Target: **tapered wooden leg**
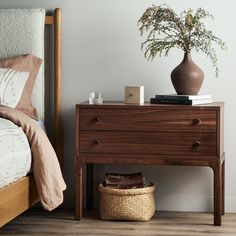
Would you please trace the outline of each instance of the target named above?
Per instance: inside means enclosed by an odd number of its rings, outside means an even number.
[[[75,190],[75,219],[77,220],[81,220],[82,218],[82,198],[83,194],[82,177],[83,165],[77,158],[76,163],[76,169]]]
[[[225,159],[222,164],[222,174],[221,172],[222,176],[222,215],[226,214],[225,213]]]
[[[87,210],[92,210],[93,208],[93,203],[94,187],[94,168],[93,164],[87,164],[86,169],[86,175],[87,179],[86,184],[86,204]]]
[[[211,163],[211,166],[213,170],[214,176],[214,225],[219,226],[221,225],[222,204],[222,169],[221,164],[219,160],[218,160]]]

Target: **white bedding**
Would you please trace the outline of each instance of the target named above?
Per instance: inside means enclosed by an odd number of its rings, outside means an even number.
[[[31,152],[29,144],[27,138],[22,129],[10,121],[6,119],[0,118],[0,188],[7,185],[12,182],[16,181],[17,179],[26,175],[30,171],[31,163]]]

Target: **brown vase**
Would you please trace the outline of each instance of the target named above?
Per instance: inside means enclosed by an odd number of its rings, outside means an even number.
[[[186,53],[185,52],[183,61],[171,72],[171,80],[174,87],[178,95],[197,95],[200,89],[204,79],[204,73],[192,60],[191,55],[190,53]]]

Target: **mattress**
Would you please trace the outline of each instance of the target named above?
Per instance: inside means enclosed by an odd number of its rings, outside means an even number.
[[[6,119],[0,118],[0,188],[9,184],[26,175],[30,171],[31,163],[31,152],[28,140],[21,127],[19,127],[10,121]]]

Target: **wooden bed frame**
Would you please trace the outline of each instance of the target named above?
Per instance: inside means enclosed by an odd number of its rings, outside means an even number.
[[[0,189],[0,227],[2,226],[38,202],[39,200],[35,183],[34,179],[32,175],[29,175],[7,186]],[[59,161],[62,162],[62,129],[61,94],[61,9],[57,8],[52,16],[46,16],[45,21],[45,25],[54,25],[54,147],[58,157]]]

